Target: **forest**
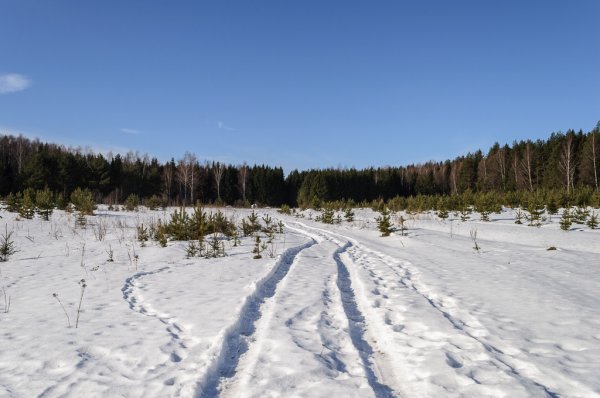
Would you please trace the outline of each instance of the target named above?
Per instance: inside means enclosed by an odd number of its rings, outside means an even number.
[[[582,130],[553,133],[545,140],[524,140],[503,145],[496,143],[485,152],[480,150],[449,160],[419,164],[361,169],[332,169],[293,170],[286,176],[281,167],[201,161],[192,152],[163,163],[156,158],[135,153],[105,155],[17,136],[0,135],[0,196],[26,191],[47,189],[55,195],[67,197],[77,188],[89,190],[97,203],[118,204],[134,194],[143,203],[151,199],[165,205],[189,205],[197,203],[242,206],[253,204],[268,206],[319,206],[322,202],[343,201],[358,203],[415,197],[461,197],[484,193],[496,193],[504,204],[512,204],[508,198],[522,198],[535,193],[558,195],[559,205],[575,202],[580,205],[598,201],[598,176],[600,124],[586,134]]]

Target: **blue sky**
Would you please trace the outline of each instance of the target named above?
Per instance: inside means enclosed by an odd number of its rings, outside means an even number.
[[[4,0],[0,1],[0,130],[65,144],[87,146],[100,150],[136,150],[165,160],[192,151],[202,159],[282,165],[286,171],[316,167],[357,167],[396,165],[451,158],[480,148],[524,138],[545,138],[552,132],[570,128],[590,130],[600,118],[600,38],[598,1],[194,1],[53,1]]]

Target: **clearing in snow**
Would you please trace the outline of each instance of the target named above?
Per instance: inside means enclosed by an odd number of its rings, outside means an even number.
[[[408,234],[380,237],[372,210],[356,209],[355,221],[329,225],[316,222],[308,210],[294,217],[268,209],[257,211],[285,224],[284,231],[262,246],[262,259],[253,259],[254,237],[243,237],[239,246],[222,239],[226,257],[200,258],[186,256],[188,242],[170,241],[165,248],[152,241],[142,244],[136,239],[136,226],[168,219],[173,209],[165,211],[113,212],[103,208],[82,227],[76,225],[76,215],[56,211],[49,221],[18,219],[15,214],[0,210],[2,232],[5,223],[18,251],[0,265],[0,395],[8,397],[116,396],[137,397],[434,397],[445,396],[498,397],[600,397],[600,277],[600,231],[579,228],[561,232],[556,215],[538,228],[515,224],[512,209],[492,217],[492,222],[441,220],[432,214],[405,215]],[[226,216],[238,220],[249,215],[251,210],[225,209]]]

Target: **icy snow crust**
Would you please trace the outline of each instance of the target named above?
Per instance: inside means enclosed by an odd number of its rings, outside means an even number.
[[[133,397],[464,397],[600,397],[600,275],[600,233],[583,227],[561,232],[556,217],[538,228],[514,224],[514,215],[509,209],[488,221],[442,221],[430,214],[407,216],[408,236],[379,237],[371,210],[356,210],[356,221],[332,226],[310,221],[310,210],[301,218],[283,216],[272,210],[258,210],[286,223],[285,234],[276,236],[274,258],[252,259],[253,238],[244,238],[240,247],[226,245],[228,257],[215,259],[185,258],[186,242],[172,242],[164,249],[151,242],[144,248],[135,239],[135,225],[169,217],[170,211],[110,212],[102,209],[89,219],[87,229],[75,228],[75,216],[56,211],[51,220],[16,220],[15,215],[0,210],[1,233],[7,223],[19,252],[0,265],[0,281],[11,307],[6,313],[4,295],[0,295],[0,397],[118,396]],[[87,281],[78,328],[74,328],[81,278]],[[224,211],[240,220],[249,211],[228,209]],[[476,251],[470,235],[476,229],[480,251]],[[53,292],[57,294],[70,317],[71,327]],[[101,225],[108,233],[101,242],[96,236]],[[114,262],[107,262],[109,247],[114,251]]]

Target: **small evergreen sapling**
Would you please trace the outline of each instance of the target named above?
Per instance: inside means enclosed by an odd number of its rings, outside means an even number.
[[[391,225],[390,214],[389,210],[385,207],[381,212],[380,216],[376,218],[378,229],[381,233],[381,237],[386,237],[390,235],[392,231]]]
[[[561,229],[566,231],[569,230],[572,224],[572,217],[569,209],[565,208],[563,211],[559,224]]]
[[[595,212],[591,214],[589,219],[587,222],[587,226],[591,229],[597,229],[599,224],[598,219],[598,214]]]
[[[255,240],[255,244],[252,253],[254,253],[255,254],[253,258],[256,259],[260,259],[262,258],[261,253],[262,249],[261,240],[259,235],[256,235]]]
[[[35,200],[38,214],[42,217],[43,220],[48,221],[51,214],[52,214],[54,207],[54,203],[53,199],[52,194],[48,188],[37,191]]]
[[[16,251],[15,247],[14,242],[12,238],[13,231],[9,232],[5,224],[5,233],[0,236],[0,262],[4,262],[8,261],[9,257],[15,253]]]
[[[137,227],[137,238],[140,243],[141,247],[145,247],[146,243],[149,239],[148,230],[142,223],[141,225]]]
[[[26,219],[32,219],[35,213],[35,206],[31,194],[30,190],[25,190],[23,194],[23,198],[19,210],[19,215]]]
[[[522,224],[522,221],[525,216],[525,215],[521,209],[519,207],[516,211],[515,215],[516,221],[515,219],[515,224]]]
[[[347,222],[353,222],[354,220],[355,214],[352,209],[353,208],[347,208],[344,213],[344,217]]]

